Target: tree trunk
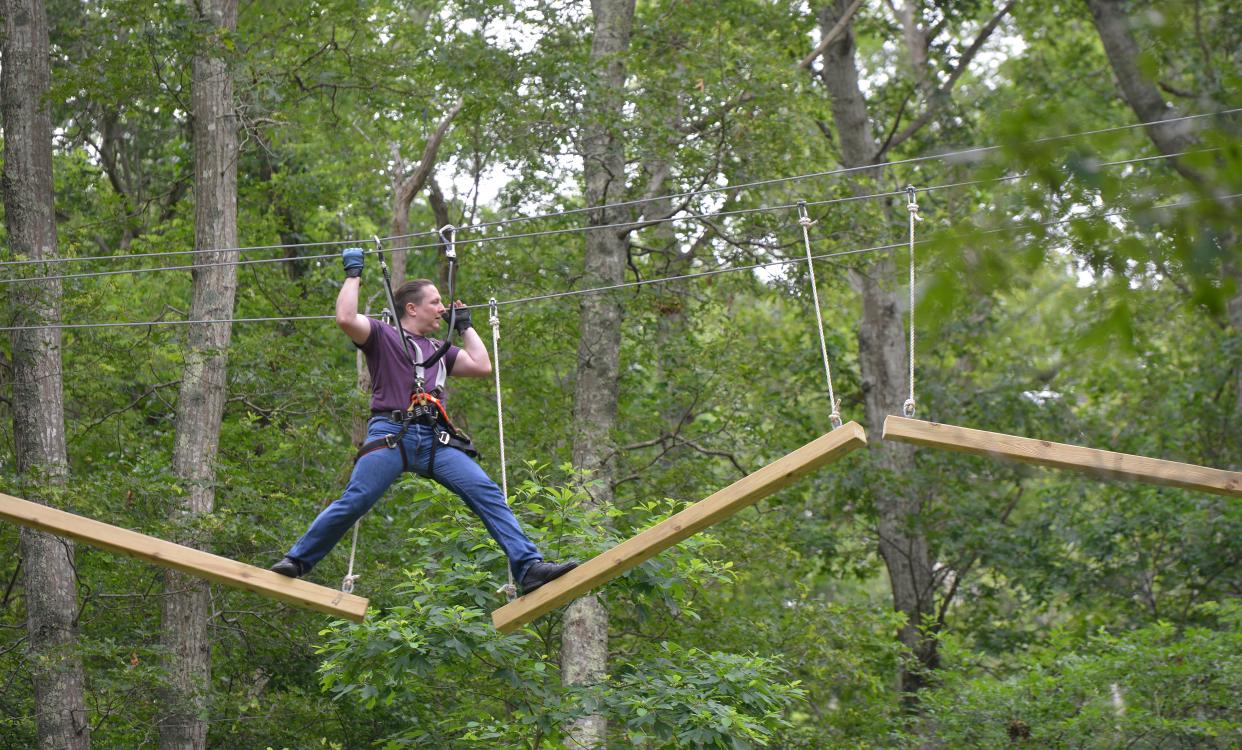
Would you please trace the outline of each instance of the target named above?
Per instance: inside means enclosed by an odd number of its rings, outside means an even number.
[[[593,34],[591,54],[594,76],[583,112],[583,168],[586,204],[593,207],[624,199],[625,192],[625,146],[622,129],[626,71],[625,63],[635,8],[635,0],[592,0]],[[611,503],[614,466],[609,460],[612,450],[611,432],[616,420],[622,310],[616,298],[610,295],[584,295],[580,308],[580,334],[575,382],[573,463],[577,469],[590,472],[592,481],[588,489],[593,503]],[[563,681],[570,686],[598,683],[606,673],[608,650],[608,614],[595,595],[572,602],[565,616],[562,643]],[[583,279],[586,286],[613,284],[623,281],[627,249],[626,234],[615,229],[587,231]],[[595,714],[579,720],[569,729],[569,747],[602,748],[605,744],[606,723],[603,717]],[[602,209],[589,213],[589,225],[596,226],[623,221],[626,214],[618,209]]]
[[[1119,0],[1087,0],[1100,38],[1124,98],[1141,121],[1159,123],[1148,126],[1147,131],[1153,143],[1164,154],[1178,153],[1193,145],[1194,139],[1187,123],[1159,124],[1161,120],[1178,117],[1180,113],[1168,105],[1154,82],[1144,76],[1139,67],[1139,48],[1130,30],[1129,20]],[[1172,159],[1173,165],[1190,179],[1198,181],[1197,176],[1187,172],[1179,159]]]
[[[1229,323],[1235,337],[1242,337],[1242,260],[1238,259],[1235,254],[1234,259],[1226,265],[1227,271],[1232,277],[1235,287],[1235,292],[1228,302],[1227,310]],[[1235,365],[1234,374],[1236,424],[1242,423],[1242,365]]]
[[[194,7],[199,21],[212,32],[205,48],[197,51],[193,61],[192,109],[195,156],[195,249],[219,251],[197,254],[190,317],[194,320],[228,320],[232,314],[236,288],[237,265],[210,265],[237,261],[237,228],[237,172],[238,144],[232,74],[223,55],[223,38],[236,30],[237,0],[196,0]],[[185,365],[177,408],[173,468],[185,491],[171,512],[180,543],[201,547],[192,528],[195,518],[213,510],[215,469],[221,421],[227,389],[227,350],[231,335],[231,322],[189,325],[186,336]],[[169,682],[164,700],[167,712],[160,720],[159,747],[163,750],[200,750],[206,747],[208,698],[210,693],[210,589],[205,581],[170,570],[164,575],[165,595],[162,608],[162,642],[169,654]]]
[[[1157,123],[1146,128],[1149,138],[1162,154],[1179,153],[1195,147],[1198,142],[1186,122],[1166,124],[1159,121],[1180,116],[1179,112],[1167,103],[1155,82],[1142,73],[1140,66],[1140,49],[1131,31],[1130,20],[1120,0],[1087,0],[1099,36],[1124,99],[1140,121]],[[1224,273],[1234,279],[1237,290],[1227,304],[1227,320],[1235,335],[1242,335],[1242,262],[1225,262]],[[1170,163],[1186,180],[1201,186],[1206,185],[1203,176],[1189,167],[1180,158],[1171,158]],[[1235,403],[1238,413],[1242,415],[1242,367],[1237,367],[1235,381]],[[1231,232],[1219,240],[1227,251],[1237,247],[1237,232]]]
[[[391,154],[394,165],[392,184],[393,193],[392,204],[391,236],[400,237],[409,234],[409,212],[412,201],[431,176],[437,159],[437,153],[453,121],[464,106],[464,100],[459,99],[444,116],[425,144],[419,163],[407,175],[400,153],[399,144],[392,143]],[[407,260],[406,255],[411,243],[407,238],[393,240],[390,269],[395,287],[405,280]]]
[[[862,298],[863,311],[858,334],[860,368],[868,432],[879,436],[885,416],[900,413],[905,394],[908,361],[897,271],[892,257],[886,257],[851,272],[850,281]],[[919,529],[920,502],[904,488],[910,483],[896,481],[882,483],[875,496],[879,550],[887,570],[895,608],[908,618],[898,637],[925,669],[935,668],[938,663],[936,644],[920,627],[925,617],[935,614],[935,594],[928,540]],[[843,167],[865,166],[878,149],[866,103],[859,86],[852,27],[825,49],[822,78],[831,96],[833,116]],[[876,466],[891,477],[909,476],[915,467],[911,447],[874,439],[868,446]],[[845,0],[833,0],[821,14],[820,23],[825,35],[848,9]],[[901,689],[910,694],[925,685],[921,669],[902,669]],[[857,179],[862,182],[874,176],[864,172]]]
[[[8,239],[15,258],[48,259],[57,257],[52,170],[52,125],[47,100],[50,83],[49,39],[46,12],[41,0],[7,0],[3,4],[4,32],[0,54],[0,105],[3,119],[4,157],[2,188]],[[22,528],[20,540],[30,656],[33,675],[38,743],[41,750],[85,749],[90,747],[90,727],[84,701],[84,672],[77,650],[77,608],[73,542],[40,532]],[[64,427],[60,330],[47,328],[12,332],[14,432],[17,470],[23,481],[23,493],[33,501],[64,486],[68,470]],[[61,287],[58,280],[14,286],[12,293],[16,325],[59,324]]]

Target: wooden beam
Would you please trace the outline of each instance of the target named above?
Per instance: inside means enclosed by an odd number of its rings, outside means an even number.
[[[1013,460],[1044,466],[1076,470],[1108,478],[1120,478],[1197,490],[1234,497],[1242,497],[1242,473],[1177,462],[948,425],[890,415],[884,422],[883,439]]]
[[[508,633],[628,571],[653,556],[704,529],[716,524],[820,467],[865,445],[867,438],[862,427],[855,422],[850,422],[781,458],[590,560],[561,577],[509,603],[493,612],[493,625],[502,633]]]
[[[0,517],[15,523],[81,541],[91,545],[141,559],[228,586],[244,589],[298,606],[360,622],[365,618],[368,599],[289,577],[212,554],[4,494],[0,494]]]

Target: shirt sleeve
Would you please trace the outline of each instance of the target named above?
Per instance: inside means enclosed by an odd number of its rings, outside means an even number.
[[[365,353],[371,353],[375,348],[380,334],[378,327],[383,324],[373,318],[368,318],[370,328],[370,332],[366,340],[361,344],[354,343],[355,347],[361,350]]]
[[[446,375],[451,375],[457,357],[461,350],[460,348],[454,345],[451,345],[444,358],[446,369]]]

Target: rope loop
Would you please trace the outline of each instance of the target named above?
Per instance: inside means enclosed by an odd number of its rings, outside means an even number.
[[[809,228],[817,223],[817,221],[810,218],[807,212],[807,201],[799,201],[797,205],[800,216],[798,221],[799,225],[805,228]]]
[[[353,572],[361,518],[353,526],[352,540],[347,573],[344,577],[341,586],[341,591],[348,594],[353,592],[356,581],[360,579],[360,575]]]
[[[916,221],[922,221],[922,217],[919,213],[919,208],[916,199],[916,188],[912,185],[908,185],[906,188],[908,202],[907,203],[907,210],[909,211]]]

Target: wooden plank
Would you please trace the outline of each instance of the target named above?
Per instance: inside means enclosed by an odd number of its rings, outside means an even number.
[[[1177,462],[948,425],[890,415],[884,420],[883,439],[1014,460],[1044,466],[1075,470],[1108,478],[1120,478],[1197,490],[1234,497],[1242,497],[1242,473]]]
[[[244,589],[297,606],[360,622],[365,618],[368,599],[289,577],[212,554],[25,500],[0,493],[0,517],[15,523],[81,541],[91,545],[141,559],[228,586]]]
[[[502,633],[508,633],[622,574],[662,551],[723,520],[828,463],[867,444],[865,432],[856,422],[850,422],[798,449],[592,559],[559,578],[493,612],[493,625]]]

